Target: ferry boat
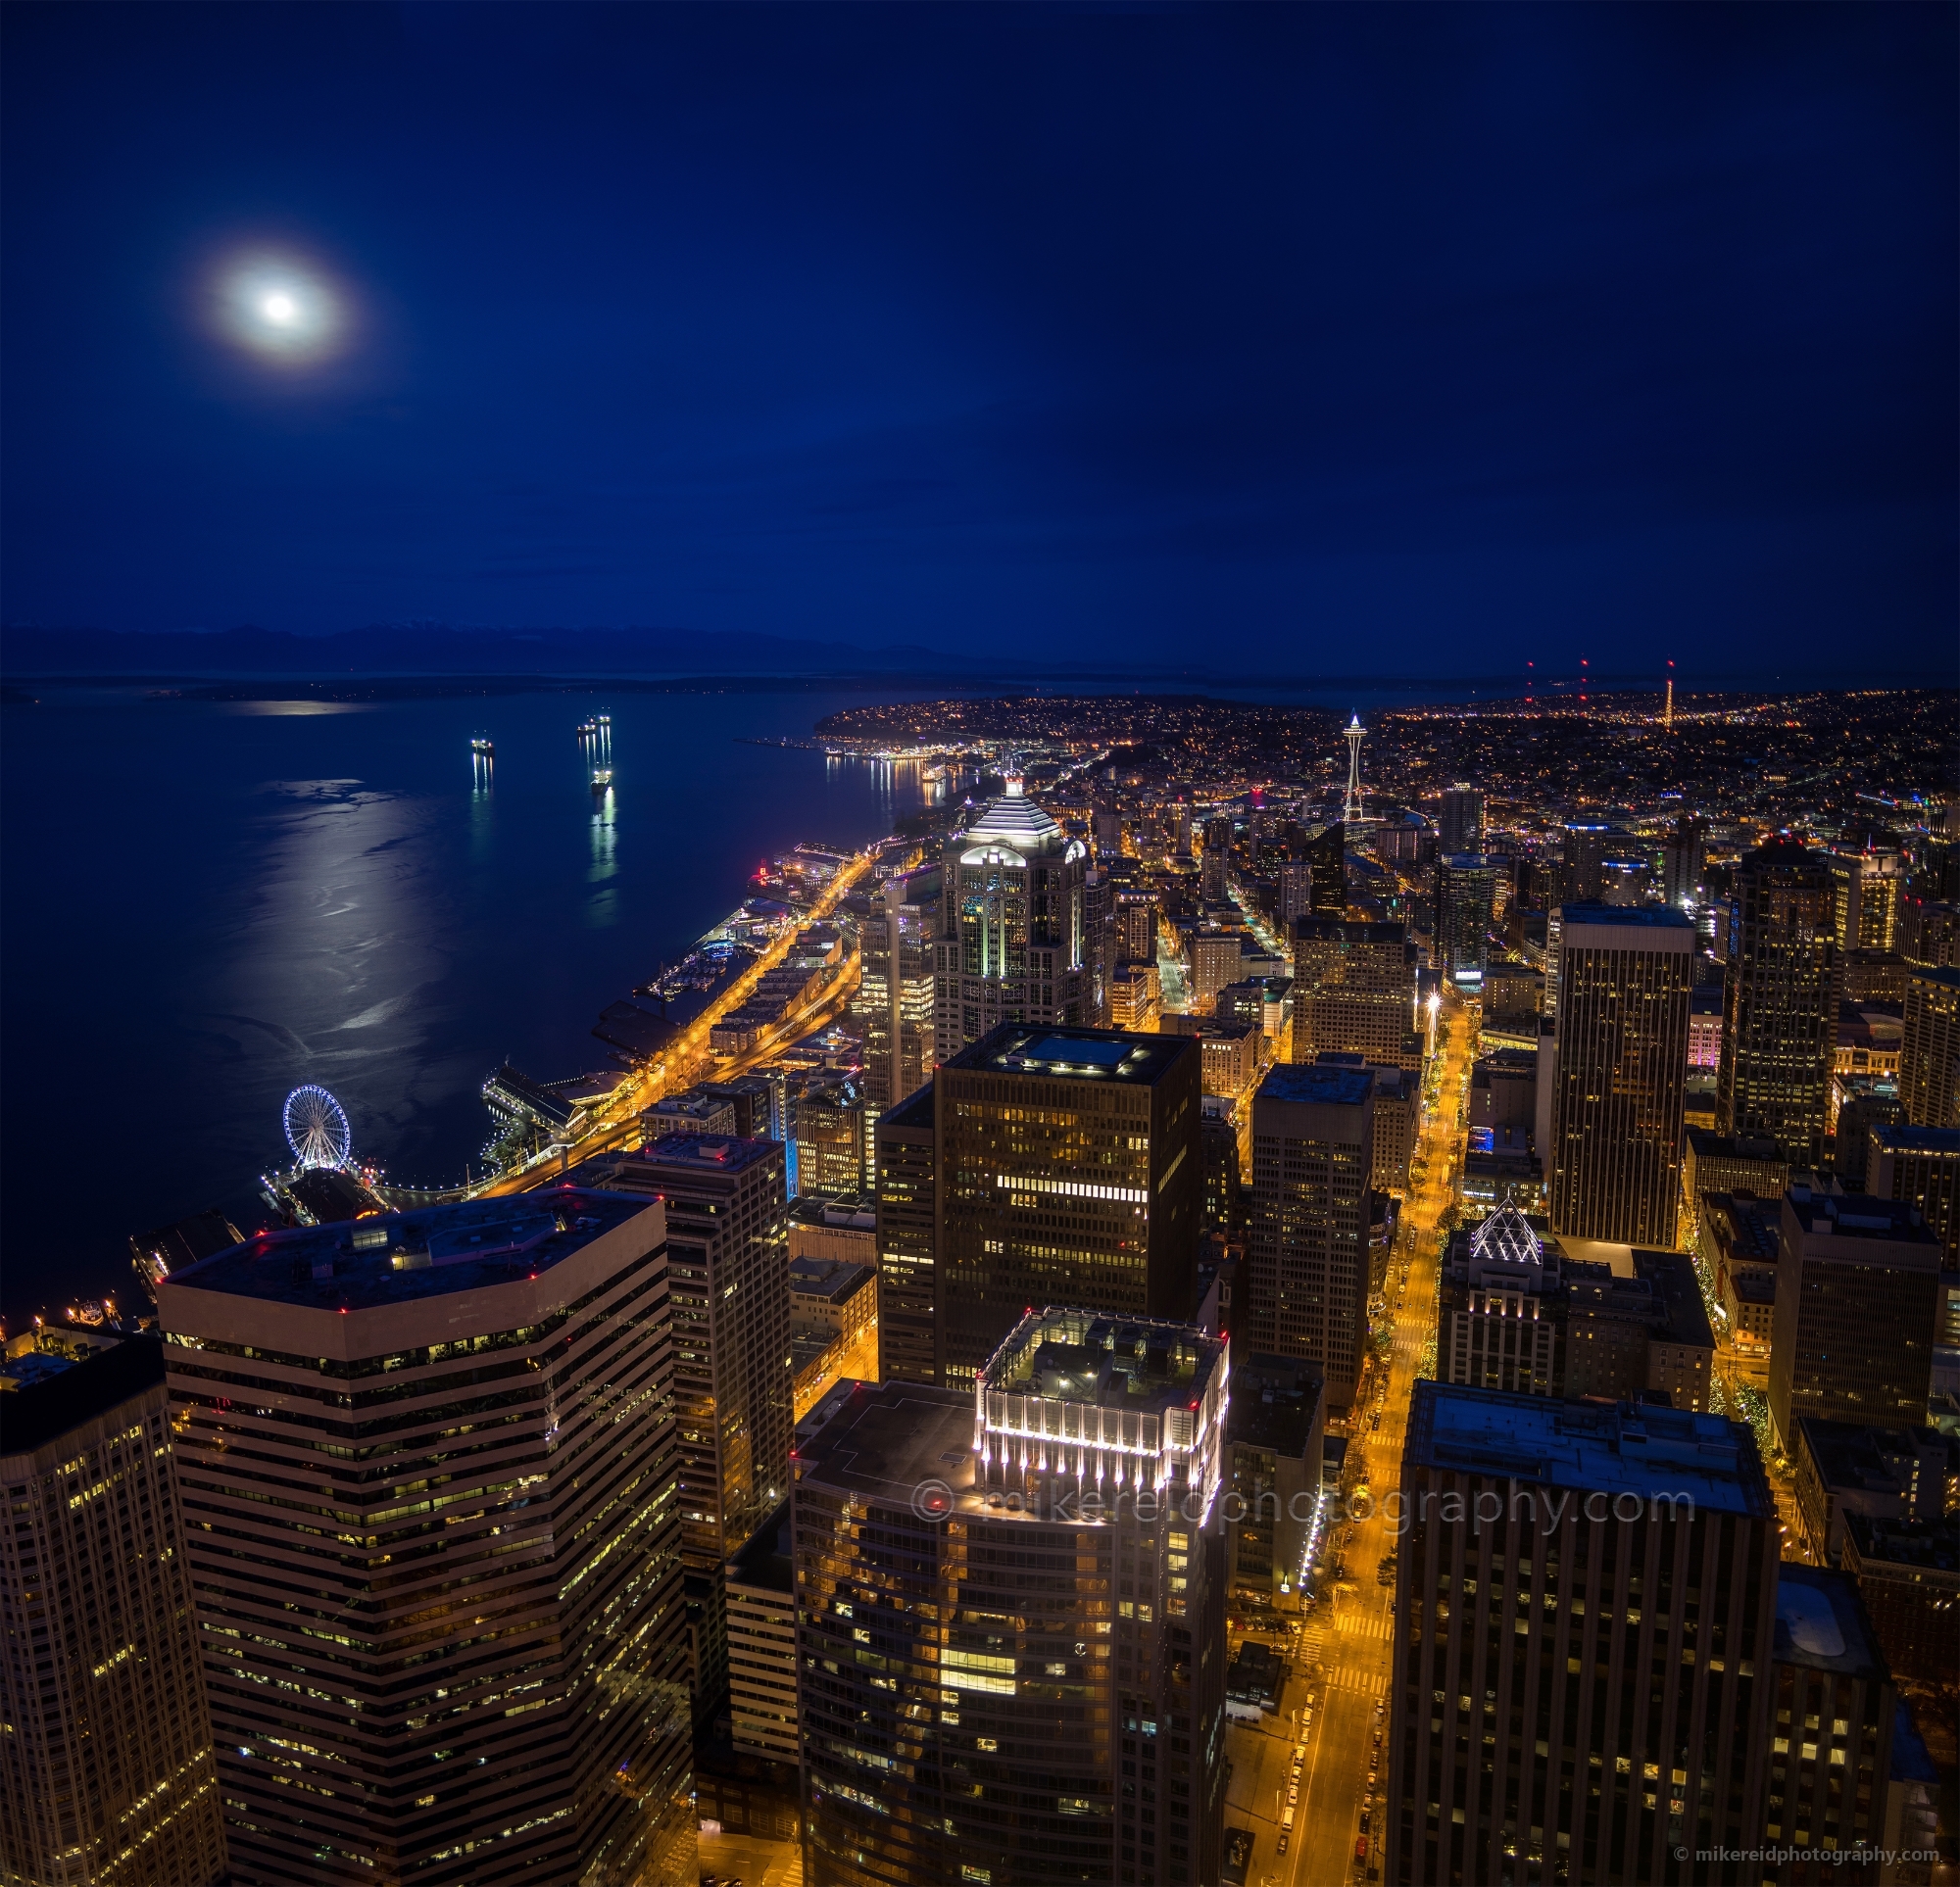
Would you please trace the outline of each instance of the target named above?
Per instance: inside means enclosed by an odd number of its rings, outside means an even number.
[[[610,790],[612,782],[612,771],[609,766],[593,769],[591,777],[591,790],[595,796],[602,796]]]
[[[596,725],[603,729],[610,729],[612,719],[609,713],[601,713],[596,718]]]
[[[596,735],[598,724],[593,718],[588,718],[577,725],[574,736],[582,741]]]
[[[494,757],[494,742],[488,737],[478,736],[471,739],[470,748],[472,754],[481,756]]]

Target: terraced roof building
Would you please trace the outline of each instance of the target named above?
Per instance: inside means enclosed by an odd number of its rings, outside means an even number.
[[[1007,1024],[956,1055],[937,1072],[933,1107],[936,1158],[934,1263],[936,1380],[965,1387],[1030,1307],[1054,1302],[1114,1317],[1181,1321],[1195,1309],[1197,1251],[1202,1217],[1201,1045],[1196,1038]]]
[[[1225,1571],[1221,1493],[1229,1347],[1196,1328],[1051,1310],[1023,1318],[967,1391],[901,1383],[841,1386],[801,1438],[794,1503],[808,1878],[814,1887],[890,1887],[967,1882],[987,1887],[1197,1887],[1219,1880],[1224,1773]]]
[[[691,1804],[690,1674],[681,1571],[665,1211],[659,1201],[564,1185],[545,1192],[261,1235],[172,1274],[158,1286],[190,1566],[234,1880],[282,1887],[389,1883],[692,1883],[697,1867]]]

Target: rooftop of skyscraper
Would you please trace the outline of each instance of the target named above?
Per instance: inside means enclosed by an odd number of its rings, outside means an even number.
[[[1749,1429],[1721,1418],[1650,1404],[1569,1401],[1421,1380],[1414,1384],[1404,1460],[1441,1471],[1495,1472],[1542,1487],[1691,1500],[1695,1510],[1768,1517],[1773,1513],[1772,1495]]]
[[[1837,1195],[1816,1191],[1804,1185],[1792,1184],[1785,1201],[1801,1229],[1808,1234],[1844,1234],[1864,1240],[1876,1239],[1937,1248],[1938,1240],[1926,1226],[1921,1211],[1908,1202],[1860,1193]]]
[[[1567,928],[1589,925],[1692,932],[1692,920],[1684,912],[1673,906],[1661,904],[1620,905],[1594,900],[1582,900],[1561,906],[1561,924]]]
[[[1000,1026],[979,1041],[965,1047],[944,1064],[948,1069],[977,1069],[1026,1075],[1095,1079],[1149,1086],[1160,1080],[1184,1056],[1200,1052],[1195,1039],[1177,1036],[1142,1035],[1068,1026],[1046,1027],[1011,1023]]]
[[[827,1486],[899,1506],[928,1519],[939,1516],[923,1503],[935,1488],[946,1490],[946,1513],[962,1497],[974,1493],[974,1408],[972,1392],[920,1384],[853,1382],[839,1387],[823,1404],[823,1419],[800,1429],[793,1462],[798,1480],[820,1478]]]
[[[1195,1409],[1208,1392],[1226,1352],[1226,1342],[1196,1328],[1162,1322],[1100,1317],[1085,1312],[1052,1309],[1028,1314],[1001,1345],[980,1375],[981,1390],[1037,1396],[1047,1400],[1138,1410]]]
[[[1870,1677],[1885,1671],[1886,1666],[1873,1640],[1853,1579],[1840,1572],[1785,1561],[1778,1569],[1774,1656],[1777,1662],[1848,1675]]]
[[[1277,1064],[1268,1071],[1257,1091],[1257,1098],[1294,1102],[1340,1105],[1359,1105],[1369,1096],[1374,1080],[1366,1068],[1351,1068],[1318,1061],[1310,1064]]]
[[[992,800],[963,837],[971,849],[1000,845],[1020,851],[1045,851],[1055,847],[1066,838],[1062,828],[1035,800],[1017,793]]]
[[[363,1309],[508,1282],[514,1278],[535,1276],[650,1209],[646,1197],[562,1185],[537,1193],[426,1208],[309,1228],[263,1233],[172,1275],[164,1288],[176,1286],[319,1308]]]
[[[772,1157],[781,1158],[781,1143],[765,1137],[745,1138],[731,1136],[679,1134],[661,1137],[643,1147],[638,1157],[651,1165],[687,1169],[705,1173],[734,1174]]]
[[[1870,1136],[1887,1150],[1902,1154],[1960,1155],[1960,1128],[1941,1128],[1915,1126],[1900,1122],[1875,1123],[1869,1130]]]
[[[0,1392],[0,1457],[24,1456],[166,1380],[162,1343],[151,1334],[130,1337],[87,1356],[44,1379],[12,1391]]]

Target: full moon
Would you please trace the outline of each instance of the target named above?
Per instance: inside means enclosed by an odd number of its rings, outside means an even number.
[[[321,270],[292,258],[265,253],[234,257],[219,269],[215,283],[219,329],[226,339],[269,363],[290,367],[317,364],[340,352],[345,343],[348,320],[341,297]]]

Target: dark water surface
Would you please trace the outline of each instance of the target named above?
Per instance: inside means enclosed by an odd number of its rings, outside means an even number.
[[[133,1294],[126,1234],[221,1201],[247,1232],[264,1220],[254,1178],[285,1155],[279,1111],[290,1089],[314,1081],[333,1090],[349,1115],[356,1151],[405,1182],[459,1178],[487,1136],[479,1085],[503,1056],[541,1079],[608,1065],[589,1030],[601,1011],[734,908],[758,860],[802,840],[842,845],[872,839],[919,802],[918,774],[744,741],[809,734],[815,720],[867,695],[603,696],[545,694],[396,702],[321,711],[319,703],[145,701],[139,693],[43,688],[40,705],[4,708],[0,835],[0,1302],[11,1325],[64,1298]],[[613,799],[597,812],[574,725],[600,709],[612,714]],[[480,730],[496,741],[493,783],[477,789],[467,743]]]

